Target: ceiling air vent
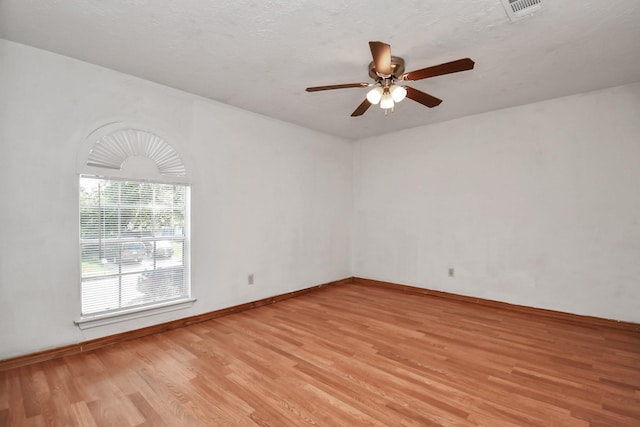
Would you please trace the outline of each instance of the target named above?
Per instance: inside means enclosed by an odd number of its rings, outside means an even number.
[[[516,21],[521,19],[541,9],[541,0],[502,0],[505,9],[511,21]]]

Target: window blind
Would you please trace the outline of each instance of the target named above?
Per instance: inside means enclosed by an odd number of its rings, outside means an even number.
[[[185,299],[189,297],[190,291],[188,280],[186,256],[188,252],[188,225],[187,208],[189,192],[188,186],[180,185],[109,179],[89,176],[80,176],[80,232],[82,316],[92,316]]]

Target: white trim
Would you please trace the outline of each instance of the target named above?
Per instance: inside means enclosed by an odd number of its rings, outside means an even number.
[[[73,322],[82,330],[107,325],[160,314],[182,309],[191,308],[198,299],[190,298],[156,304],[157,305],[134,308],[111,313],[83,317]]]

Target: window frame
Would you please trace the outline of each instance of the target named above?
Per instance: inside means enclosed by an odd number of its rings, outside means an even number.
[[[190,220],[191,184],[183,182],[169,182],[162,180],[129,178],[117,176],[108,176],[89,173],[81,173],[78,177],[78,236],[79,258],[78,263],[79,267],[80,317],[73,321],[80,329],[84,329],[153,315],[191,307],[196,300],[192,298],[190,261],[191,249]],[[85,178],[115,182],[141,183],[160,186],[165,185],[184,187],[184,204],[183,209],[184,221],[182,236],[155,236],[136,239],[121,236],[122,229],[118,230],[115,242],[120,245],[130,241],[151,241],[156,242],[165,240],[182,242],[182,261],[184,293],[176,298],[161,299],[156,301],[144,302],[137,305],[121,306],[117,308],[85,313],[83,305],[83,284],[85,280],[83,268],[83,246],[89,239],[83,238],[82,227],[82,212],[83,206],[81,198],[82,182]],[[112,277],[118,277],[118,287],[121,288],[123,274],[122,269],[123,259],[117,259],[118,272],[107,276]],[[152,255],[153,261],[153,269],[148,271],[157,270],[157,263],[155,255]],[[144,271],[140,270],[126,273],[126,274],[139,276]],[[117,204],[118,216],[125,205]]]

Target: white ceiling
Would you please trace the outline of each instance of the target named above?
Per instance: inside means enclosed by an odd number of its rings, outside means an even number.
[[[516,23],[510,22],[500,0],[416,0],[410,1],[346,0],[0,0],[0,37],[103,66],[312,129],[349,138],[360,138],[526,103],[640,81],[640,0],[542,0],[542,10]],[[414,82],[410,85],[445,100],[440,106],[430,110],[408,99],[397,105],[394,113],[385,116],[383,110],[372,106],[363,117],[353,118],[349,116],[365,97],[366,87],[310,93],[303,90],[309,86],[370,81],[366,70],[371,58],[369,40],[380,40],[391,44],[393,54],[404,58],[409,71],[469,56],[476,61],[475,70]]]

